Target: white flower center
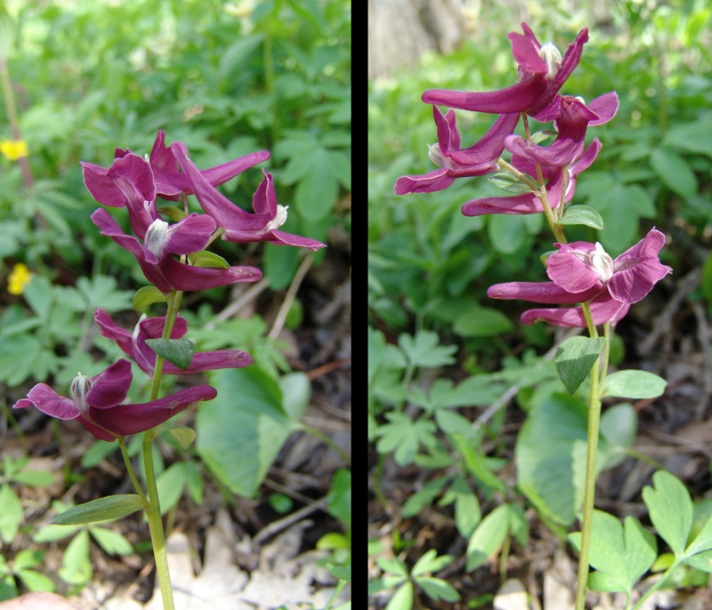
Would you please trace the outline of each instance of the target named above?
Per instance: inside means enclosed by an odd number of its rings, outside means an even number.
[[[545,61],[547,65],[547,71],[546,76],[547,80],[552,80],[556,75],[561,67],[562,57],[556,46],[552,43],[548,42],[541,46],[538,52],[539,57]]]
[[[147,229],[144,240],[144,244],[148,250],[158,258],[162,256],[165,243],[167,241],[168,223],[160,219],[155,219]]]
[[[600,243],[596,241],[596,248],[589,256],[589,263],[596,272],[601,280],[605,284],[613,276],[613,259],[604,250]]]
[[[432,162],[440,167],[448,168],[447,161],[442,154],[439,144],[428,145],[428,155]]]
[[[270,231],[275,230],[282,226],[286,222],[288,214],[287,210],[289,206],[283,206],[278,203],[276,214],[274,218],[269,222],[265,228],[266,231]]]
[[[91,388],[91,382],[88,377],[78,372],[78,374],[72,381],[70,388],[74,403],[77,409],[83,414],[87,412],[89,407],[87,400],[87,396]]]

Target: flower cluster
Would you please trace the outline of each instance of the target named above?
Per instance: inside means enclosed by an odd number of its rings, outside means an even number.
[[[505,170],[518,182],[522,192],[504,197],[486,197],[463,203],[463,215],[546,213],[550,223],[562,217],[566,205],[573,199],[578,176],[593,163],[602,147],[597,137],[586,146],[585,140],[588,128],[601,125],[611,120],[618,110],[618,96],[611,91],[586,104],[581,98],[558,93],[579,64],[583,48],[588,39],[588,29],[582,29],[562,56],[552,43],[541,44],[529,27],[522,23],[523,34],[509,33],[513,55],[518,67],[517,81],[511,86],[497,91],[473,92],[429,90],[422,95],[422,101],[433,105],[438,142],[429,148],[429,157],[439,168],[426,174],[400,177],[395,184],[396,194],[437,191],[449,187],[457,178],[483,176]],[[538,303],[570,305],[588,302],[593,323],[617,322],[627,313],[629,306],[646,296],[655,284],[672,270],[659,262],[658,254],[665,242],[664,234],[653,228],[643,240],[614,260],[596,243],[554,244],[558,250],[546,260],[550,283],[514,282],[492,286],[487,295],[497,299],[524,299]],[[499,115],[487,133],[469,148],[461,148],[454,109],[458,109]],[[586,327],[587,321],[583,308],[531,309],[523,314],[522,321],[529,324],[539,320],[562,326]],[[542,123],[552,122],[557,135],[551,144],[543,146],[530,135],[529,118]],[[521,117],[524,123],[525,136],[514,134]],[[444,114],[437,108],[438,104],[451,108]],[[511,155],[507,162],[502,157],[505,150]]]
[[[219,236],[232,242],[266,242],[317,250],[325,245],[315,240],[280,231],[287,218],[287,207],[278,204],[271,174],[266,172],[253,197],[253,213],[238,207],[221,194],[216,187],[270,157],[268,152],[256,152],[212,168],[200,171],[191,160],[186,145],[178,141],[166,147],[164,131],[159,131],[151,152],[146,158],[124,149],[116,149],[113,163],[107,168],[89,163],[81,163],[85,185],[96,201],[109,208],[124,208],[127,212],[132,234],[127,234],[105,208],[99,208],[90,217],[100,231],[134,256],[147,280],[167,298],[185,291],[199,291],[240,282],[255,282],[263,276],[258,268],[247,266],[231,266],[215,256],[209,257],[206,266],[201,266],[201,254]],[[153,428],[194,403],[215,398],[216,392],[211,386],[198,385],[143,404],[124,404],[132,380],[131,363],[123,357],[92,379],[79,373],[71,385],[71,398],[61,396],[44,383],[34,386],[25,398],[15,403],[14,409],[32,406],[49,415],[61,419],[76,419],[98,439],[109,440]],[[98,308],[94,317],[103,335],[111,339],[149,376],[156,370],[157,355],[150,346],[150,339],[178,340],[187,333],[187,320],[177,315],[168,323],[166,317],[142,317],[132,333],[118,326],[104,310]],[[161,373],[172,374],[196,373],[214,369],[243,367],[252,363],[249,354],[238,350],[220,350],[194,354],[187,369],[165,361]],[[188,213],[188,195],[194,195],[203,212]],[[169,201],[183,201],[186,209],[158,205],[159,198]]]

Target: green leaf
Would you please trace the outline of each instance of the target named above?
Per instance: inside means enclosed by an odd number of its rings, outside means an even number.
[[[119,532],[103,527],[92,526],[89,529],[90,534],[107,554],[127,555],[133,553],[134,549],[127,539]]]
[[[556,224],[563,225],[581,225],[590,227],[599,230],[604,230],[604,220],[600,213],[592,207],[584,205],[572,205],[567,207],[562,218],[556,221]]]
[[[396,591],[387,605],[385,610],[412,610],[414,590],[412,582],[406,582]]]
[[[79,532],[75,538],[71,541],[64,552],[63,561],[63,567],[59,570],[59,574],[62,579],[69,584],[82,586],[91,580],[92,572],[91,563],[89,559],[89,545],[90,543],[88,531],[84,530]]]
[[[481,566],[500,548],[509,532],[510,521],[509,506],[505,504],[497,507],[483,519],[470,538],[467,548],[467,561],[466,570],[471,571]]]
[[[640,577],[649,570],[657,556],[657,545],[654,536],[645,530],[638,520],[631,516],[627,516],[623,524],[615,517],[602,511],[595,510],[593,515],[590,557],[590,565],[600,572],[589,584],[594,590],[615,592],[622,591],[630,594]],[[576,548],[580,550],[580,540],[581,534],[577,532],[569,537]]]
[[[131,306],[132,292],[127,290],[119,290],[117,280],[112,276],[98,275],[90,279],[81,276],[77,281],[77,287],[87,300],[88,304],[88,309],[93,310],[100,307],[109,312],[118,311],[127,309]]]
[[[51,523],[57,525],[72,525],[111,520],[120,518],[144,508],[139,496],[135,494],[119,494],[94,500],[68,509],[53,519]]]
[[[207,268],[220,268],[227,269],[231,267],[227,260],[217,254],[204,250],[199,252],[188,255],[188,259],[193,266]]]
[[[414,493],[409,496],[401,510],[403,517],[408,518],[415,516],[423,510],[426,506],[430,505],[449,481],[449,477],[443,476],[430,480]]]
[[[415,579],[416,582],[430,598],[436,601],[442,600],[444,601],[451,602],[460,601],[460,594],[448,583],[442,579],[429,577],[420,577]]]
[[[468,470],[482,485],[502,492],[506,491],[505,485],[489,468],[486,463],[486,459],[479,449],[473,445],[471,441],[461,434],[456,434],[449,437],[453,447],[462,457]]]
[[[711,515],[686,549],[686,555],[690,556],[691,555],[712,549],[712,517]]]
[[[445,506],[455,502],[455,521],[459,534],[468,539],[481,520],[481,509],[479,501],[464,477],[458,476],[439,502],[439,505]]]
[[[609,397],[611,396],[634,399],[650,399],[658,397],[664,393],[667,382],[656,374],[645,371],[635,370],[622,370],[608,375],[605,379],[603,397]]]
[[[146,339],[145,343],[158,355],[161,356],[182,370],[187,370],[190,366],[193,356],[195,348],[194,344],[190,341],[186,339],[169,339],[158,338],[154,339]]]
[[[670,149],[664,148],[658,148],[653,151],[650,157],[650,161],[653,168],[665,185],[671,190],[682,197],[690,197],[697,193],[698,187],[698,181],[696,176],[686,161],[679,155]]]
[[[165,470],[158,476],[157,485],[161,508],[161,514],[164,514],[178,503],[186,485],[186,477],[182,462],[178,462],[173,464]]]
[[[226,369],[214,372],[211,378],[212,384],[218,391],[218,397],[210,403],[209,408],[199,409],[196,416],[197,448],[198,453],[220,481],[234,493],[247,497],[254,496],[272,464],[291,432],[297,428],[298,422],[292,419],[284,408],[282,393],[277,382],[255,366],[243,369]]]
[[[519,194],[532,192],[532,188],[515,176],[507,172],[498,172],[488,176],[486,180],[496,187],[507,192],[515,194]]]
[[[577,442],[585,445],[587,437],[587,408],[579,399],[562,394],[556,394],[543,400],[531,410],[519,433],[515,449],[515,456],[517,467],[517,482],[520,489],[542,514],[557,523],[568,526],[572,523],[581,506],[577,506],[575,481],[584,479],[583,464],[573,461],[574,449]]]
[[[511,215],[501,214],[499,215],[493,215],[488,218],[487,230],[493,246],[497,252],[505,254],[511,254],[517,251],[525,242],[527,238],[526,222],[522,216],[516,215]]]
[[[172,205],[162,205],[157,209],[161,214],[176,222],[180,221],[187,217],[186,212],[182,209]]]
[[[8,483],[4,483],[0,489],[0,538],[7,544],[12,543],[24,518],[24,513],[22,505],[19,499]]]
[[[135,311],[141,311],[145,309],[153,303],[166,302],[167,300],[166,296],[154,286],[145,286],[137,290],[132,299],[132,304]]]
[[[651,521],[658,533],[666,542],[677,558],[683,557],[687,542],[693,523],[693,505],[689,493],[683,483],[673,475],[665,471],[657,471],[653,476],[654,487],[646,486],[642,492],[643,501],[648,508]]]
[[[698,553],[684,559],[684,563],[698,569],[708,573],[712,573],[712,550],[702,552]]]
[[[173,428],[168,431],[178,442],[182,449],[186,450],[192,445],[196,437],[196,432],[191,428],[183,426],[179,427]]]
[[[598,358],[605,343],[605,338],[570,337],[558,347],[554,362],[558,373],[569,394],[573,395],[589,374],[593,365]]]
[[[453,345],[449,346],[443,346],[439,345],[439,337],[437,333],[430,331],[419,331],[414,337],[407,334],[401,334],[398,339],[398,343],[405,353],[413,366],[433,368],[454,363],[453,355],[457,350],[457,346]]]
[[[453,330],[462,337],[485,337],[496,336],[512,330],[514,326],[511,320],[501,312],[493,308],[476,306],[458,315],[453,324]]]
[[[606,453],[606,468],[615,467],[628,457],[626,450],[631,448],[637,436],[638,428],[638,419],[637,414],[633,406],[627,403],[621,403],[608,408],[602,415],[600,423],[601,435],[611,447]]]
[[[21,580],[30,592],[46,591],[54,592],[55,590],[54,582],[47,576],[33,570],[20,570],[16,572],[17,577]]]
[[[381,437],[377,443],[377,449],[379,453],[388,453],[393,452],[396,463],[401,466],[412,463],[417,453],[421,443],[427,447],[432,447],[438,442],[434,435],[436,428],[434,423],[424,419],[413,421],[408,415],[397,412],[392,412],[385,415],[389,422],[379,427],[376,434]]]
[[[453,561],[453,557],[448,555],[440,556],[438,558],[436,549],[430,549],[417,560],[411,571],[411,576],[416,577],[437,572],[445,568]]]
[[[18,473],[13,476],[13,480],[24,485],[39,487],[51,485],[55,480],[56,477],[52,473],[39,471],[24,471]]]
[[[666,133],[662,141],[662,145],[674,147],[690,152],[701,153],[706,155],[712,157],[712,126],[707,120],[684,123],[673,126]]]

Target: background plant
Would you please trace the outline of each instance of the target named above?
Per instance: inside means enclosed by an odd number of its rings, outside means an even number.
[[[503,193],[484,180],[457,181],[448,190],[403,198],[392,194],[396,177],[433,170],[424,151],[435,139],[430,107],[417,101],[426,89],[493,90],[510,84],[510,43],[499,33],[517,30],[508,13],[482,9],[489,27],[479,29],[449,56],[424,55],[418,67],[370,85],[369,194],[369,351],[377,355],[370,369],[370,433],[374,462],[372,491],[390,518],[377,521],[392,534],[392,551],[412,565],[428,548],[418,547],[416,533],[434,512],[454,521],[466,542],[467,572],[482,564],[472,559],[479,550],[482,562],[500,553],[500,578],[506,579],[507,553],[528,541],[525,535],[518,541],[502,507],[532,502],[545,523],[562,537],[572,520],[575,491],[558,484],[586,430],[580,406],[554,395],[560,387],[553,365],[554,349],[563,334],[515,323],[521,308],[495,307],[483,292],[491,284],[513,278],[541,280],[539,254],[552,245],[538,217],[492,216],[462,219],[457,210],[463,201]],[[622,101],[616,120],[595,130],[605,147],[596,162],[579,180],[575,202],[588,204],[602,215],[606,230],[599,235],[589,227],[566,227],[569,239],[599,240],[615,256],[640,238],[646,227],[655,226],[673,235],[666,262],[681,276],[691,269],[699,271],[706,258],[708,165],[703,123],[710,104],[702,68],[710,63],[702,31],[710,16],[705,5],[683,1],[685,15],[643,3],[622,3],[612,9],[612,21],[594,31],[579,68],[564,87],[588,100],[616,88]],[[630,403],[619,403],[603,413],[603,468],[617,467],[630,453],[638,431],[638,414]],[[544,11],[524,18],[546,40],[570,40],[579,28],[590,24],[583,11],[570,15],[548,2]],[[473,476],[462,479],[461,456],[451,447],[452,436],[439,422],[452,414],[453,430],[468,434],[466,445],[501,483],[498,489]],[[431,349],[445,344],[455,356],[419,371],[401,352],[405,335],[429,335]],[[391,462],[420,469],[406,502],[393,496],[392,479],[400,480]],[[490,124],[459,112],[457,122],[470,145]],[[613,346],[612,365],[623,367],[637,355],[619,341]],[[544,465],[554,468],[545,494],[536,480]],[[453,497],[470,506],[469,530]],[[388,472],[391,494],[381,494],[379,480]],[[522,364],[526,360],[539,378],[531,379]],[[511,473],[514,459],[518,465],[517,486]],[[645,315],[633,313],[637,324],[646,324]],[[437,552],[453,552],[444,541]],[[512,399],[521,410],[506,410]]]
[[[108,165],[116,145],[147,153],[158,128],[188,143],[195,163],[206,167],[257,149],[273,151],[268,167],[274,176],[280,202],[291,207],[285,230],[304,233],[326,242],[335,236],[337,268],[347,267],[350,217],[350,8],[348,3],[305,0],[231,4],[222,2],[156,2],[34,5],[9,0],[0,5],[0,53],[6,60],[21,131],[30,153],[26,160],[34,180],[29,185],[17,160],[0,156],[0,203],[2,282],[22,262],[33,276],[20,292],[2,296],[0,335],[4,355],[0,372],[8,402],[21,394],[23,385],[46,380],[67,385],[78,369],[91,375],[119,355],[114,344],[97,335],[88,312],[98,305],[110,312],[128,311],[136,281],[145,282],[131,257],[101,236],[88,219],[96,205],[82,183],[80,159]],[[261,498],[260,487],[283,443],[294,433],[307,428],[297,421],[311,397],[311,381],[304,374],[290,372],[295,361],[286,357],[287,345],[276,336],[283,327],[300,334],[313,315],[297,297],[286,298],[285,317],[272,326],[261,314],[231,319],[227,306],[240,297],[265,307],[291,285],[295,291],[310,263],[288,248],[253,246],[240,248],[240,258],[265,270],[265,279],[252,294],[237,294],[227,289],[210,290],[199,303],[187,298],[184,312],[196,334],[197,349],[209,350],[238,344],[253,353],[261,382],[270,388],[270,402],[258,404],[247,433],[264,417],[274,421],[274,450],[260,462],[258,472],[228,473],[227,458],[205,457],[192,450],[184,462],[166,463],[164,487],[174,494],[183,488],[196,500],[201,483],[225,485],[229,493]],[[259,172],[225,184],[224,193],[247,208],[260,176]],[[286,375],[286,384],[299,382],[292,414],[281,403],[281,380]],[[310,265],[331,274],[332,265],[319,253]],[[12,138],[10,126],[0,119],[0,141]],[[234,427],[234,418],[223,412],[222,423]],[[97,443],[97,459],[111,459]]]

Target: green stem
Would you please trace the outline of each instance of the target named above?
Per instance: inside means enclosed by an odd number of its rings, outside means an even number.
[[[681,562],[677,560],[675,560],[662,575],[645,593],[634,605],[632,610],[637,610],[642,607],[652,594],[660,588],[666,581],[669,575],[680,566]]]
[[[122,455],[123,460],[132,483],[144,506],[144,510],[148,510],[149,502],[145,495],[132,466],[124,437],[119,437],[117,439]]]
[[[153,455],[153,441],[156,435],[155,428],[143,432],[142,450],[148,498],[148,506],[145,512],[148,521],[156,566],[156,571],[163,602],[164,610],[174,610],[173,594],[168,565],[164,531],[159,500]],[[178,313],[183,292],[175,291],[168,295],[168,309],[162,335],[164,339],[170,339]],[[157,354],[151,386],[150,401],[157,400],[163,373],[164,358]]]
[[[316,428],[300,422],[299,426],[303,431],[317,438],[338,453],[344,462],[350,467],[350,459],[343,449],[336,444],[333,439]]]
[[[610,323],[604,323],[604,344],[603,353],[591,367],[588,416],[587,448],[583,508],[581,522],[581,546],[579,556],[576,601],[575,610],[584,610],[589,569],[589,562],[592,527],[592,520],[595,498],[596,472],[596,461],[600,426],[601,402],[610,348]],[[598,336],[588,303],[583,303],[582,308],[592,337]]]
[[[22,140],[11,81],[5,57],[0,54],[0,83],[2,87],[8,121],[10,125],[13,140],[18,141]],[[22,156],[18,161],[23,175],[23,182],[27,188],[32,188],[34,183],[27,158]]]

